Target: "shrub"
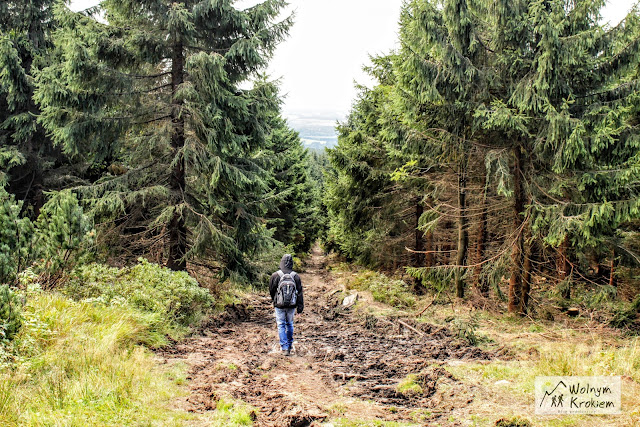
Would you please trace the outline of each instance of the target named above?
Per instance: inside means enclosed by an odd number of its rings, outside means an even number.
[[[640,295],[638,295],[630,304],[626,304],[619,308],[615,310],[613,318],[610,322],[611,326],[619,328],[628,328],[635,329],[637,333],[638,325],[638,315],[640,312]]]
[[[21,304],[18,296],[14,292],[9,289],[8,285],[0,285],[0,341],[7,341],[12,339],[17,333],[22,325]]]
[[[10,283],[14,281],[17,273],[27,266],[32,245],[33,233],[33,226],[31,222],[28,218],[21,218],[20,213],[22,209],[22,202],[16,202],[13,195],[8,194],[4,189],[0,187],[0,283]]]
[[[200,286],[197,281],[184,272],[175,272],[141,258],[138,264],[132,267],[120,269],[94,263],[78,267],[72,274],[64,289],[64,293],[77,300],[84,300],[102,303],[109,305],[129,305],[144,311],[158,314],[163,321],[172,322],[185,326],[196,323],[213,305],[213,300],[208,291]]]
[[[470,345],[476,346],[481,339],[476,332],[479,324],[479,320],[477,314],[474,314],[466,320],[461,318],[456,317],[452,319],[450,319],[456,335],[458,339],[463,339],[467,341]]]
[[[65,269],[69,269],[77,262],[92,243],[95,233],[92,222],[82,209],[75,194],[69,191],[61,191],[53,195],[42,208],[36,224],[36,239],[40,257],[46,260],[43,266],[45,273],[56,276]]]

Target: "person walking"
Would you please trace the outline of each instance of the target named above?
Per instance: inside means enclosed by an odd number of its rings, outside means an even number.
[[[303,311],[304,307],[303,289],[300,277],[293,269],[293,257],[289,254],[285,254],[282,258],[280,264],[280,269],[271,275],[269,286],[270,294],[274,305],[276,321],[278,330],[281,349],[285,356],[290,356],[293,342],[294,317],[296,312],[300,315]]]

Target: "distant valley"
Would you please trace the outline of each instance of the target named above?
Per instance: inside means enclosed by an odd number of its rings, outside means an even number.
[[[332,113],[296,112],[287,114],[287,120],[290,126],[299,133],[305,147],[322,151],[326,148],[333,148],[337,143],[337,135],[335,129],[338,120],[342,120],[341,114]]]

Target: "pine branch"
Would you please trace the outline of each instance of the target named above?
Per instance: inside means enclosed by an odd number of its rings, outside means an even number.
[[[118,97],[130,95],[143,94],[148,94],[159,90],[165,88],[170,87],[173,85],[171,83],[167,83],[159,86],[144,90],[125,92],[115,93],[111,93],[108,95]]]

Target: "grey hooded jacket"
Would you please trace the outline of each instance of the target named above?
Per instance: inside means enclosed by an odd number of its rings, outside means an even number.
[[[297,312],[302,314],[304,307],[303,289],[300,277],[297,273],[294,278],[296,285],[298,295],[297,296]],[[280,268],[285,274],[293,271],[293,257],[289,254],[285,254],[282,258],[280,264]],[[280,277],[277,272],[274,272],[270,278],[269,289],[272,302],[277,291],[278,286],[280,279]]]

